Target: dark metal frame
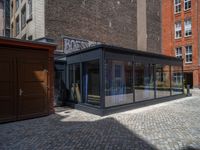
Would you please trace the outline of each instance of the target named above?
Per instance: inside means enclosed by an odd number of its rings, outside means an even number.
[[[110,109],[117,107],[124,106],[132,104],[144,102],[145,101],[141,101],[137,102],[135,100],[135,87],[134,89],[135,81],[135,64],[136,62],[153,64],[154,76],[154,99],[151,100],[160,99],[155,95],[157,95],[156,88],[156,83],[155,64],[168,65],[170,69],[170,79],[171,77],[171,66],[182,66],[183,69],[183,60],[172,57],[151,53],[134,50],[117,47],[105,45],[98,45],[87,49],[71,53],[66,55],[67,65],[68,66],[71,64],[80,63],[80,64],[81,92],[82,103],[79,103],[77,108],[81,106],[79,105],[84,105],[93,108],[97,108],[101,113],[102,115],[105,110]],[[118,106],[105,107],[105,62],[107,59],[127,61],[127,60],[132,62],[133,70],[133,90],[132,88],[133,96],[133,102],[129,104],[118,105]],[[98,107],[92,105],[86,104],[83,101],[83,95],[82,90],[83,86],[82,81],[82,75],[83,71],[82,69],[83,63],[89,61],[96,60],[98,59],[99,60],[100,82],[100,106]],[[67,67],[67,88],[69,88],[69,67]],[[162,98],[172,97],[172,85],[171,80],[170,83],[170,96],[164,97]],[[183,92],[182,94],[179,95],[183,95]]]

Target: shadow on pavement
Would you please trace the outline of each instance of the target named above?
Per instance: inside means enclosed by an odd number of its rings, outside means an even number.
[[[157,150],[154,146],[145,141],[140,137],[136,134],[132,132],[116,120],[112,118],[108,118],[100,120],[94,121],[77,122],[63,121],[65,118],[70,117],[67,115],[64,117],[55,114],[47,117],[17,122],[5,124],[0,125],[0,134],[1,132],[0,141],[0,150],[9,149],[39,149],[43,150],[48,149],[70,149],[79,150],[77,149],[96,150],[94,149],[102,150],[106,149],[111,150],[124,150],[128,149]]]

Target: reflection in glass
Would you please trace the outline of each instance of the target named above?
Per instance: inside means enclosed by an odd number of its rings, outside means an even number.
[[[97,60],[93,60],[95,61],[91,61],[83,63],[83,86],[84,98],[85,102],[89,103],[90,104],[96,105],[100,105],[100,78],[99,65],[99,61]]]
[[[133,69],[132,62],[126,61],[108,60],[106,62],[106,70],[105,93],[105,106],[107,107],[125,104],[132,103],[133,101],[133,93],[132,89],[133,77]]]
[[[182,94],[183,92],[183,77],[182,70],[182,66],[173,66],[171,67],[172,69],[172,76],[171,74],[172,78],[172,95]]]
[[[135,66],[135,101],[141,101],[145,100],[154,99],[154,89],[153,72],[153,66],[152,64],[148,64],[136,63]]]
[[[73,101],[77,102],[81,102],[80,84],[80,64],[73,64],[69,65],[69,81],[70,85],[69,83],[70,87],[70,100]]]
[[[170,96],[170,67],[167,65],[163,65],[157,64],[156,67],[156,98],[164,97],[169,96]]]

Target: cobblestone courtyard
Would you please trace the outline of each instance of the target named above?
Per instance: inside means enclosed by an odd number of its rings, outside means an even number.
[[[200,149],[200,97],[195,96],[181,99],[151,106],[145,107],[104,117],[101,117],[76,110],[66,108],[57,110],[56,114],[46,117],[0,125],[0,150],[14,149],[15,150],[27,149],[28,150],[33,149],[38,150],[63,149],[76,150],[80,149],[87,150],[104,150],[102,149],[113,150],[137,149],[141,150],[156,149],[168,150]]]

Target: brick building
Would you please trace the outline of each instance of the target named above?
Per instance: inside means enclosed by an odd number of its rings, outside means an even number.
[[[11,8],[13,13],[11,21],[12,35],[13,37],[33,40],[41,38],[50,38],[55,40],[58,44],[58,49],[63,49],[62,37],[67,36],[92,41],[129,48],[159,53],[161,52],[161,0],[108,0],[110,1],[102,0],[103,1],[95,0],[90,1],[82,0],[78,1],[70,0],[39,0],[35,1],[29,0],[11,0]]]
[[[4,36],[9,37],[10,35],[10,6],[9,8],[10,4],[10,0],[0,0],[0,36]]]
[[[17,38],[31,40],[44,37],[45,33],[44,32],[44,0],[36,0],[38,1],[30,0],[22,0],[24,1],[18,0],[11,0],[11,6],[10,4],[11,12],[11,37],[15,37]]]
[[[200,0],[163,0],[162,3],[162,27],[163,25],[162,32],[162,53],[167,55],[179,57],[184,59],[184,79],[185,85],[190,84],[192,88],[193,87],[196,88],[200,87]],[[181,78],[180,75],[175,75],[174,79],[178,79]]]
[[[4,21],[4,14],[3,16],[4,9],[4,5],[3,0],[0,0],[0,35],[3,35],[4,26],[3,21],[4,23],[3,19]]]

